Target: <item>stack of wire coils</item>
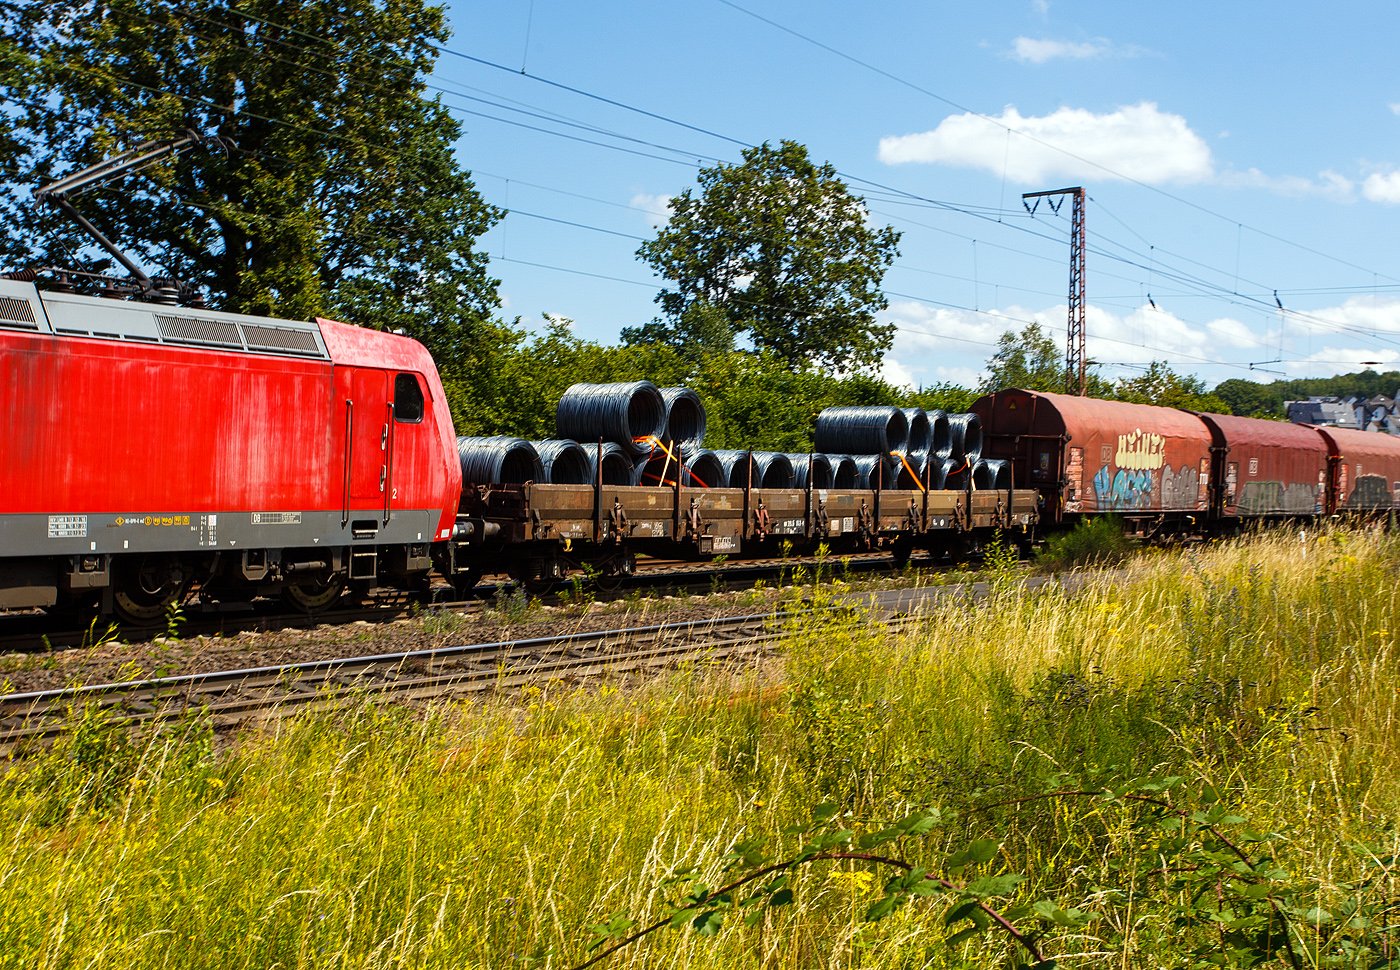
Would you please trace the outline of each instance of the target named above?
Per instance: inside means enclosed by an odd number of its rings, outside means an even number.
[[[950,457],[952,444],[951,437],[949,416],[942,410],[934,409],[924,412],[930,427],[930,446],[927,453],[930,457],[940,459]]]
[[[932,431],[929,417],[921,407],[901,408],[906,419],[907,429],[906,443],[902,453],[912,458],[923,458],[929,454],[932,446]]]
[[[980,490],[1006,490],[1012,488],[1012,474],[1010,462],[1004,460],[990,459],[978,459],[973,463],[972,478],[973,488]]]
[[[826,408],[818,415],[814,437],[814,451],[828,454],[869,455],[884,455],[905,450],[909,428],[904,412],[896,407],[874,406],[843,406]]]
[[[592,463],[592,474],[596,479],[601,456],[603,485],[683,485],[689,487],[728,486],[727,472],[703,445],[708,420],[702,400],[692,389],[681,387],[658,388],[648,380],[607,384],[574,384],[563,393],[556,410],[556,429],[561,436],[578,439]],[[598,440],[604,443],[599,454]],[[625,456],[627,468],[621,466]]]
[[[949,458],[967,458],[974,462],[981,457],[982,443],[982,431],[980,419],[975,413],[948,415],[950,438],[950,447]]]
[[[805,454],[788,453],[787,457],[792,467],[795,478],[795,487],[800,488],[829,489],[834,487],[833,480],[832,457],[821,453]]]
[[[660,389],[665,407],[665,439],[682,450],[686,456],[702,449],[707,426],[707,416],[703,403],[696,392],[686,387],[669,387]]]
[[[831,469],[832,489],[853,489],[857,487],[858,473],[854,459],[847,455],[826,455],[827,459]]]
[[[866,455],[851,455],[855,466],[855,487],[861,489],[893,489],[897,481],[899,470],[898,460],[894,456],[874,454]]]
[[[647,455],[666,432],[667,407],[661,392],[652,382],[644,381],[604,384],[581,383],[570,386],[561,397],[556,409],[556,431],[560,437],[585,442],[613,443],[636,456]]]
[[[532,443],[542,463],[547,482],[558,485],[589,485],[594,481],[594,460],[585,448],[571,439],[551,439]]]
[[[718,450],[711,453],[720,464],[723,487],[736,488],[748,488],[751,482],[753,487],[761,487],[764,473],[758,467],[755,458],[750,452],[739,450]]]
[[[752,452],[756,474],[753,486],[769,489],[789,489],[794,487],[795,477],[792,465],[785,453],[757,452]]]
[[[540,456],[530,442],[509,436],[488,437],[458,437],[457,446],[463,481],[466,485],[521,484],[546,481],[545,472]]]

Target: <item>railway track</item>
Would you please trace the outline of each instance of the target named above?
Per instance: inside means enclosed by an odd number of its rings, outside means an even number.
[[[783,636],[783,624],[797,618],[859,609],[894,630],[933,603],[960,598],[978,599],[990,591],[985,581],[947,586],[892,589],[850,595],[836,604],[794,613],[738,616],[429,649],[0,695],[0,752],[14,754],[51,741],[67,730],[70,719],[96,705],[110,723],[132,727],[175,719],[196,711],[208,716],[216,729],[229,729],[263,718],[302,710],[334,708],[370,696],[406,701],[424,701],[555,680],[640,671],[648,673],[690,661],[717,662],[767,655]],[[1026,591],[1054,583],[1071,592],[1114,571],[1065,577],[1024,577],[1020,583]]]
[[[210,717],[215,728],[228,729],[262,717],[302,710],[336,707],[370,695],[411,702],[506,688],[539,681],[670,667],[688,661],[716,662],[764,653],[782,636],[778,616],[749,616],[376,655],[5,695],[0,698],[0,748],[10,752],[50,741],[67,730],[70,718],[92,705],[100,709],[110,723],[131,727],[170,720],[198,711]]]
[[[227,635],[246,631],[263,632],[353,623],[357,621],[388,622],[402,617],[416,605],[467,613],[483,612],[492,606],[491,593],[512,585],[502,576],[499,582],[478,586],[478,599],[455,600],[449,586],[437,586],[429,602],[398,591],[386,591],[369,603],[313,614],[286,610],[274,601],[256,603],[241,611],[202,610],[196,605],[185,608],[178,627],[181,638],[203,635]],[[679,594],[704,593],[719,585],[749,582],[801,568],[810,570],[817,565],[816,557],[794,557],[785,559],[745,560],[720,564],[679,560],[642,560],[636,574],[615,590],[589,589],[589,596],[602,602],[631,596],[639,589],[663,589]],[[32,613],[0,615],[0,653],[89,646],[104,638],[117,637],[134,643],[166,634],[165,624],[138,627],[122,626],[109,631],[107,623],[100,619],[89,628],[73,628],[71,618]],[[887,553],[871,552],[824,562],[824,568],[847,570],[864,575],[891,574],[900,572]],[[549,606],[565,603],[570,584],[562,581],[548,591],[531,594],[531,598]],[[945,568],[931,561],[914,560],[920,568]]]

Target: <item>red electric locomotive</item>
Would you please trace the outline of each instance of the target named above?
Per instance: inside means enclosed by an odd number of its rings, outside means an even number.
[[[451,536],[462,484],[451,420],[436,368],[424,346],[410,339],[325,320],[306,323],[36,289],[28,282],[0,279],[0,406],[10,416],[3,449],[6,487],[0,499],[0,608],[37,607],[90,600],[134,622],[154,620],[197,580],[205,598],[230,604],[277,592],[307,610],[330,604],[347,583],[372,583],[383,574],[406,586],[426,581],[432,542]]]

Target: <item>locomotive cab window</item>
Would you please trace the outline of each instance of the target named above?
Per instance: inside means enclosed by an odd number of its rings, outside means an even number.
[[[410,373],[401,373],[395,376],[394,389],[394,419],[400,423],[420,423],[424,416],[424,398],[417,377]]]

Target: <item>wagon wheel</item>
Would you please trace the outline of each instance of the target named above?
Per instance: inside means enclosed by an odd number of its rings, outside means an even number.
[[[137,562],[125,564],[118,569],[114,581],[113,602],[114,610],[121,619],[136,625],[147,625],[163,616],[171,606],[182,602],[192,579],[178,561],[166,556],[146,556]]]
[[[282,589],[282,598],[292,606],[308,614],[316,614],[330,606],[340,599],[345,589],[345,579],[343,575],[335,575],[324,582],[316,579],[310,579],[288,584]]]
[[[614,572],[598,571],[592,578],[594,584],[600,591],[610,593],[616,591],[627,577],[621,572]]]
[[[894,563],[898,568],[903,569],[909,564],[913,551],[913,541],[896,539],[892,544],[890,550]]]

